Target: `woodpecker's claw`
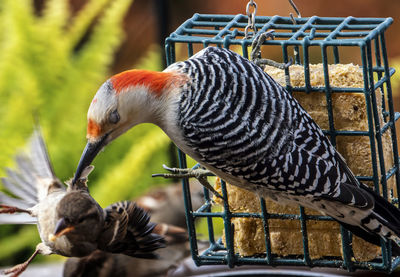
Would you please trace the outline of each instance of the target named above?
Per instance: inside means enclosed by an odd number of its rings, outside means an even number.
[[[167,166],[164,163],[163,168],[171,172],[172,173],[166,173],[152,174],[152,177],[176,178],[194,178],[198,179],[203,177],[205,178],[209,176],[214,176],[214,174],[209,171],[209,170],[201,168],[171,168]]]
[[[290,56],[290,61],[285,64],[286,63],[279,63],[273,60],[269,59],[261,58],[261,53],[260,48],[263,43],[269,38],[272,40],[274,39],[274,30],[269,30],[269,31],[262,33],[258,34],[253,40],[252,45],[252,50],[250,56],[250,58],[254,63],[263,68],[265,65],[269,65],[283,70],[287,68],[293,64],[293,60]]]
[[[218,192],[215,189],[208,181],[207,178],[209,176],[214,176],[214,174],[209,171],[209,170],[201,168],[171,168],[163,164],[163,168],[171,172],[172,173],[166,173],[152,174],[152,177],[175,178],[196,178],[202,185],[213,193],[216,197],[220,198],[225,201],[226,199]]]

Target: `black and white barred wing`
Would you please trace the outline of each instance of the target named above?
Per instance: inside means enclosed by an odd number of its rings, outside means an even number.
[[[4,187],[8,193],[0,192],[0,205],[11,206],[26,210],[33,207],[53,189],[65,189],[64,186],[54,174],[49,158],[45,144],[39,131],[36,129],[29,142],[29,151],[19,153],[15,158],[16,169],[6,169],[7,177],[2,177],[2,182]],[[0,223],[36,223],[35,219],[26,214],[0,214]]]
[[[184,137],[192,153],[188,153],[207,165],[240,178],[252,175],[266,167],[271,158],[287,147],[287,143],[291,137],[290,130],[296,122],[293,121],[293,103],[284,100],[288,95],[282,93],[280,85],[269,81],[270,77],[259,68],[245,59],[236,54],[222,49],[209,47],[187,61],[180,63],[178,70],[189,75],[193,82],[183,89],[180,101],[179,121],[184,133]],[[291,128],[280,128],[282,124],[289,126]],[[269,140],[264,140],[268,134]]]

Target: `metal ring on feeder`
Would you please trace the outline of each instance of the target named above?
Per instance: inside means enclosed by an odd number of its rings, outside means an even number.
[[[248,17],[248,24],[245,28],[245,37],[246,39],[251,37],[249,34],[249,29],[251,29],[253,30],[253,34],[256,34],[257,30],[255,24],[255,18],[257,10],[257,4],[252,0],[250,0],[247,5],[246,8],[246,13]],[[253,7],[254,10],[251,13],[250,11],[250,7]]]

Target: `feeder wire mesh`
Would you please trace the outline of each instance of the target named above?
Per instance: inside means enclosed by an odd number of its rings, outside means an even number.
[[[324,131],[334,146],[339,136],[369,137],[372,163],[372,176],[357,176],[358,180],[372,182],[375,190],[385,198],[391,200],[393,204],[397,204],[397,194],[388,188],[387,183],[390,178],[394,178],[396,185],[395,190],[400,191],[400,176],[399,157],[396,137],[395,122],[400,118],[400,114],[394,112],[390,78],[394,73],[394,69],[390,68],[386,51],[385,31],[393,21],[391,18],[319,17],[299,18],[275,16],[255,16],[254,29],[259,34],[274,30],[274,40],[264,41],[264,46],[281,48],[282,54],[282,63],[287,64],[290,59],[288,52],[293,48],[295,55],[295,63],[304,67],[304,85],[293,87],[288,81],[285,88],[290,92],[300,92],[304,93],[319,92],[325,94],[329,124]],[[213,201],[205,188],[205,203],[196,211],[192,210],[189,181],[184,177],[183,182],[185,205],[192,255],[196,265],[226,264],[230,267],[249,264],[314,266],[325,267],[342,267],[350,271],[357,269],[370,269],[390,272],[400,264],[400,257],[392,259],[390,243],[386,243],[382,240],[381,255],[373,260],[367,262],[355,261],[352,254],[351,242],[352,234],[341,227],[342,257],[325,257],[314,259],[310,257],[307,222],[311,220],[322,221],[332,221],[333,219],[327,216],[307,214],[301,206],[298,214],[269,213],[264,199],[260,199],[261,213],[233,213],[225,200],[223,212],[212,211]],[[187,49],[187,57],[191,56],[200,49],[212,45],[228,48],[239,47],[243,56],[248,58],[252,39],[246,37],[245,29],[248,23],[248,17],[244,15],[219,15],[195,14],[167,38],[165,45],[167,62],[168,66],[176,61],[178,45],[185,45]],[[365,101],[368,126],[368,130],[339,130],[335,128],[332,101],[332,95],[337,93],[356,93],[365,95]],[[265,244],[266,250],[264,254],[250,257],[243,257],[236,253],[233,241],[232,218],[261,218],[263,222]],[[303,255],[278,256],[272,252],[269,225],[270,219],[299,220],[303,239]],[[345,52],[346,48],[355,48],[359,51],[363,78],[363,87],[335,87],[329,83],[328,60],[333,60],[333,64],[339,64],[341,59],[339,54]],[[320,49],[325,86],[321,87],[312,86],[310,80],[310,51],[313,47]],[[206,218],[208,228],[209,249],[199,255],[195,222],[196,218]],[[390,133],[393,165],[385,164],[382,136],[388,132]],[[216,217],[224,220],[225,243],[215,239],[215,227],[213,221]],[[187,168],[186,155],[178,150],[180,168]],[[377,108],[376,90],[381,91],[382,111]],[[222,196],[228,199],[227,186],[222,181],[221,188]],[[285,74],[288,77],[290,68],[284,68]],[[379,118],[380,112],[384,119],[382,125]]]

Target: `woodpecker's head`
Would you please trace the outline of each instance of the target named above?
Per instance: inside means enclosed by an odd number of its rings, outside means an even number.
[[[93,160],[102,148],[110,142],[134,126],[141,123],[157,123],[165,109],[165,101],[174,89],[180,86],[186,77],[181,74],[174,72],[158,72],[143,70],[129,70],[113,76],[103,84],[97,92],[90,105],[87,116],[88,120],[87,131],[87,144],[83,152],[76,173],[71,183],[75,183],[79,178],[82,172]]]

